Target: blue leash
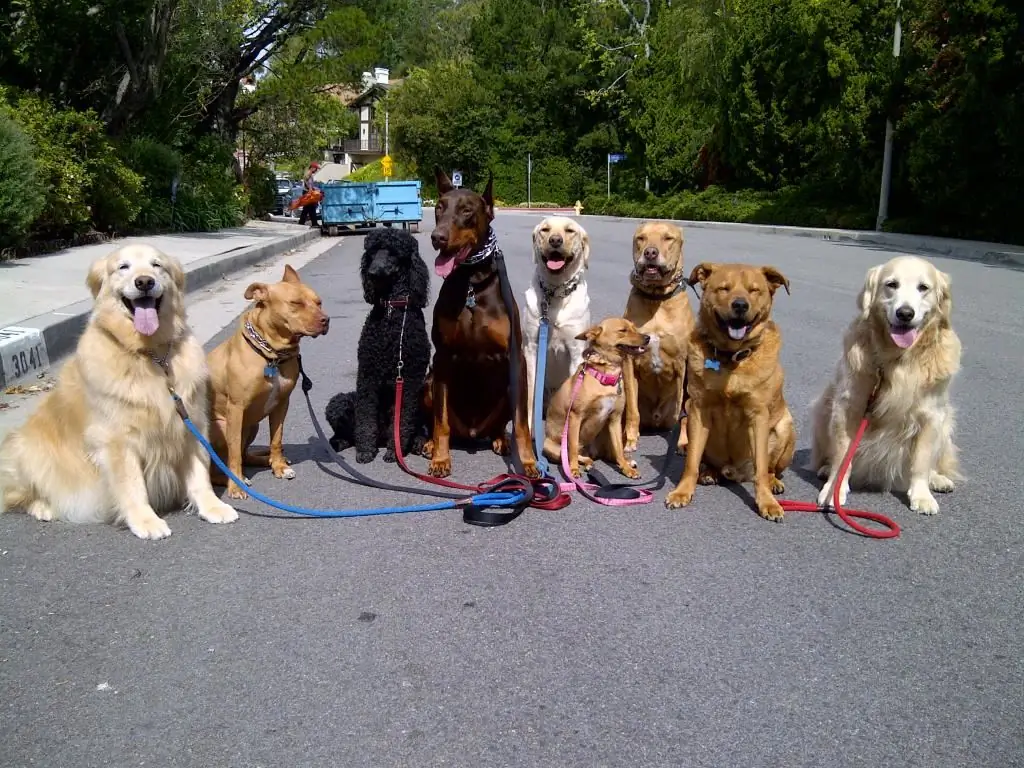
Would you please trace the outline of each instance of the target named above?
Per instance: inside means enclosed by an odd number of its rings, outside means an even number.
[[[295,506],[276,501],[250,488],[246,492],[259,501],[278,510],[308,517],[323,518],[345,518],[457,509],[469,506],[474,507],[512,507],[524,503],[526,493],[500,491],[483,493],[461,500],[448,500],[414,506],[343,510],[317,510]],[[245,481],[237,477],[218,456],[210,443],[195,426],[191,420],[179,396],[171,389],[171,395],[178,413],[187,428],[207,452],[214,463],[227,477],[241,487],[246,485]]]
[[[536,369],[534,387],[533,418],[534,448],[539,470],[544,476],[550,476],[550,466],[543,453],[545,434],[543,410],[544,387],[546,380],[546,368],[547,350],[549,338],[549,325],[546,315],[546,311],[542,311],[539,328]]]

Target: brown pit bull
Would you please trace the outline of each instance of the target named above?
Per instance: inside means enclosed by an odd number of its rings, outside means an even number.
[[[282,281],[274,284],[254,283],[246,288],[245,297],[256,303],[243,315],[236,333],[209,354],[208,360],[212,381],[213,414],[210,433],[211,443],[235,475],[243,479],[243,465],[270,467],[277,478],[292,479],[295,475],[282,451],[283,428],[291,394],[299,376],[299,342],[303,336],[317,337],[329,331],[329,317],[323,312],[319,296],[302,281],[291,265],[286,265]],[[236,499],[247,499],[247,493],[212,466],[211,478],[214,485],[227,485],[227,496]],[[258,433],[260,423],[269,416],[270,451],[250,452],[249,448]]]

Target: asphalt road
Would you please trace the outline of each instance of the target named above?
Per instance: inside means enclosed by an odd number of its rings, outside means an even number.
[[[938,517],[919,517],[893,496],[853,493],[850,502],[892,515],[904,528],[896,541],[871,541],[843,532],[821,514],[790,514],[781,526],[765,522],[752,511],[748,489],[701,488],[689,509],[644,508],[604,509],[577,500],[563,512],[528,512],[506,527],[486,530],[465,525],[456,511],[319,522],[251,517],[221,528],[181,514],[171,516],[172,538],[150,544],[107,526],[44,525],[15,514],[0,520],[0,766],[345,766],[744,766],[1011,766],[1024,764],[1020,472],[1024,272],[938,258],[953,278],[956,326],[964,342],[964,370],[954,389],[966,483],[941,501]],[[893,255],[880,248],[698,229],[687,233],[686,261],[731,260],[774,264],[792,280],[792,296],[779,295],[775,314],[783,332],[787,398],[800,428],[798,463],[807,461],[809,404],[829,375],[866,269]],[[352,236],[301,270],[333,317],[331,334],[303,345],[318,412],[335,391],[354,387],[356,339],[366,310],[356,278],[361,238]],[[376,506],[409,500],[343,483],[318,464],[304,405],[294,397],[285,438],[298,478],[289,482],[257,473],[255,487],[287,502],[316,507]],[[589,280],[595,319],[622,312],[628,290],[629,244],[634,223],[583,218],[595,244]],[[530,272],[529,233],[538,216],[505,214],[495,222],[517,295],[523,295]],[[455,454],[456,477],[482,479],[503,469],[492,453]],[[802,469],[789,473],[787,497],[814,500],[815,479]],[[666,441],[655,434],[641,441],[642,467],[649,478]],[[379,460],[366,469],[376,477],[401,481],[399,472]],[[424,226],[422,254],[433,263]]]

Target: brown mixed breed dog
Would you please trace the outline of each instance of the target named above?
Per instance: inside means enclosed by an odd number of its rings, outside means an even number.
[[[796,440],[794,423],[783,396],[784,373],[780,363],[781,335],[771,317],[773,298],[779,286],[789,291],[789,280],[773,267],[701,263],[692,272],[689,283],[703,286],[696,328],[691,336],[689,349],[688,410],[689,441],[684,471],[678,486],[667,496],[666,507],[675,508],[689,505],[697,484],[716,484],[721,477],[734,482],[755,482],[755,503],[761,517],[781,522],[784,510],[773,495],[785,491],[780,475],[792,462]]]
[[[244,480],[243,465],[269,467],[277,478],[292,479],[295,475],[282,451],[283,430],[290,397],[299,376],[299,343],[303,336],[316,337],[329,332],[329,317],[323,312],[319,295],[303,282],[291,266],[286,265],[282,281],[274,284],[252,283],[246,290],[244,298],[255,301],[255,306],[243,315],[236,333],[212,351],[208,357],[213,393],[213,417],[211,423],[211,443],[233,473]],[[229,498],[247,499],[246,492],[211,466],[211,479],[215,485],[227,485]],[[249,451],[261,422],[269,417],[270,451]]]
[[[597,458],[613,461],[625,476],[636,479],[641,476],[635,465],[626,458],[623,445],[622,422],[625,400],[621,384],[623,367],[626,360],[643,354],[650,340],[648,336],[640,333],[632,322],[621,318],[609,318],[579,334],[576,338],[587,343],[583,362],[570,378],[565,381],[553,396],[546,415],[544,454],[557,464],[561,457],[562,436],[568,416],[567,456],[571,472],[576,478],[591,467]],[[581,371],[584,375],[574,400],[572,394]]]
[[[683,232],[677,225],[661,222],[644,222],[636,229],[633,241],[633,270],[630,276],[632,287],[623,316],[634,323],[640,332],[650,336],[650,343],[645,354],[627,360],[624,369],[624,387],[626,396],[625,427],[625,450],[635,452],[641,429],[670,430],[679,422],[683,410],[688,341],[694,325],[693,314],[688,300],[683,270]],[[685,420],[681,427],[677,448],[681,453],[688,441]]]
[[[495,258],[498,249],[490,223],[494,217],[491,179],[482,195],[468,189],[455,188],[444,171],[434,169],[440,197],[435,208],[435,226],[430,239],[437,253],[435,270],[444,280],[434,307],[431,334],[435,351],[425,390],[425,407],[432,412],[432,438],[424,447],[423,454],[431,459],[429,474],[440,478],[451,474],[451,439],[490,440],[494,451],[503,456],[510,450],[504,427],[512,420],[517,452],[527,476],[540,477],[527,423],[528,394],[519,310],[513,298],[509,309],[502,298]],[[513,404],[509,391],[510,355],[518,355],[519,370],[518,396]]]

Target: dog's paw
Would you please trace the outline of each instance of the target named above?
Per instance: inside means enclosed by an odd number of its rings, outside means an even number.
[[[910,509],[920,514],[929,515],[936,515],[939,511],[939,507],[938,503],[930,491],[926,488],[912,489],[908,496]]]
[[[378,453],[378,449],[366,450],[357,449],[356,458],[357,463],[364,464],[371,463],[376,457]]]
[[[510,447],[509,440],[504,436],[492,440],[492,449],[495,454],[499,456],[508,456],[510,452]]]
[[[143,540],[157,540],[165,538],[171,535],[171,530],[168,524],[151,510],[146,513],[134,515],[125,520],[132,534]]]
[[[536,462],[531,460],[523,462],[524,475],[531,479],[536,479],[541,477],[541,473]]]
[[[819,479],[825,480],[829,477],[831,470],[831,465],[825,464],[817,469],[816,474]]]
[[[448,477],[451,473],[452,462],[450,457],[436,458],[431,461],[428,472],[431,476],[439,478]]]
[[[244,500],[248,498],[246,491],[233,482],[229,482],[226,494],[229,498],[240,500]],[[246,484],[249,484],[248,479]]]
[[[396,453],[393,449],[389,448],[385,452],[383,459],[384,463],[397,463],[397,458]]]
[[[784,518],[784,511],[779,502],[771,496],[767,498],[763,499],[757,503],[757,507],[759,515],[768,521],[777,522],[782,522]]]
[[[627,453],[635,452],[638,448],[639,433],[629,429],[624,436],[623,450]]]
[[[37,520],[44,522],[49,522],[54,520],[55,515],[53,509],[42,500],[36,499],[29,504],[26,511],[29,515]]]
[[[197,511],[200,518],[210,523],[217,524],[222,524],[231,523],[237,520],[239,516],[236,510],[229,505],[218,500],[207,507],[201,508]]]
[[[276,478],[290,480],[296,477],[295,471],[289,466],[285,465],[286,466],[278,466],[273,468],[273,473]]]
[[[778,495],[785,492],[785,486],[782,480],[773,474],[768,478],[772,494]]]
[[[642,476],[637,467],[635,462],[620,465],[619,468],[623,475],[631,479],[638,479]]]
[[[695,489],[695,483],[691,480],[682,482],[672,491],[667,496],[665,502],[665,506],[670,509],[675,509],[685,507],[691,503]]]
[[[697,483],[701,485],[719,485],[720,479],[718,472],[710,468],[706,465],[703,464],[700,466]]]
[[[583,474],[580,465],[570,465],[570,471],[571,475],[575,478],[581,478]]]
[[[832,485],[827,483],[820,491],[817,498],[817,504],[820,509],[833,509],[833,498]],[[839,498],[839,502],[841,506],[845,506],[849,492],[849,488],[848,484],[844,482],[840,487]]]
[[[934,471],[930,473],[929,484],[930,490],[940,493],[947,493],[951,492],[955,489],[955,485],[954,481],[945,475]]]
[[[426,438],[422,436],[418,436],[414,438],[410,451],[411,454],[422,455],[427,442]]]
[[[593,467],[595,462],[591,457],[580,455],[578,458],[578,463],[581,468],[585,471],[589,471]]]
[[[434,450],[434,444],[432,440],[426,440],[421,447],[420,451],[420,455],[427,459],[432,459]]]

